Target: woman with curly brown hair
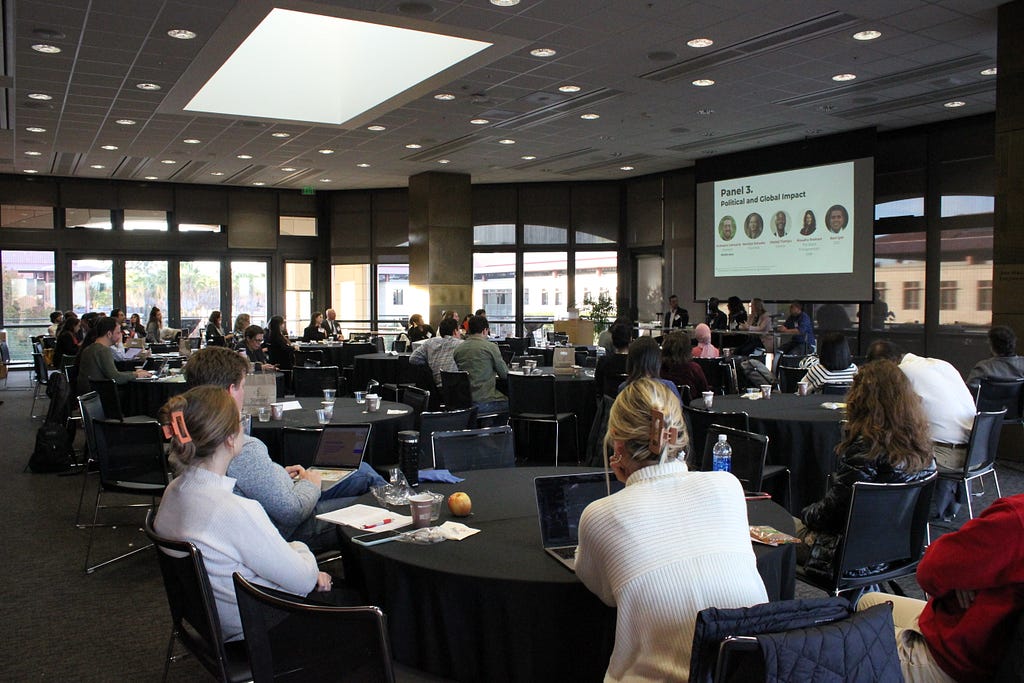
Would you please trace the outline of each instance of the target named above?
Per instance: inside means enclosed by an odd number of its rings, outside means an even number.
[[[689,334],[684,331],[676,331],[667,335],[662,344],[662,358],[661,377],[670,381],[679,386],[685,385],[689,387],[691,397],[697,397],[703,392],[708,390],[708,383],[700,365],[692,360],[692,346]]]
[[[878,361],[865,364],[856,375],[847,398],[847,421],[844,438],[836,449],[839,458],[832,485],[823,499],[804,508],[797,522],[798,535],[804,540],[804,545],[798,547],[798,559],[809,573],[819,572],[830,575],[834,553],[843,532],[854,482],[899,483],[920,480],[935,473],[929,427],[918,397],[906,377],[896,364]],[[885,568],[864,568],[866,574]]]

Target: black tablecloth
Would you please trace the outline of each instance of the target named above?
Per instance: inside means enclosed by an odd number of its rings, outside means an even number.
[[[156,418],[161,407],[172,396],[182,393],[188,389],[182,376],[176,377],[173,376],[157,380],[149,379],[133,379],[128,382],[123,396],[126,403],[124,411],[125,415],[146,415]],[[275,372],[278,399],[282,398],[285,392],[283,372]]]
[[[409,359],[412,353],[393,354],[387,353],[371,353],[354,356],[353,390],[363,390],[371,379],[375,380],[382,384],[387,383],[396,384],[407,381],[411,375]]]
[[[559,412],[575,412],[578,421],[577,438],[578,460],[582,461],[586,455],[586,444],[596,412],[596,392],[593,374],[593,370],[581,370],[579,375],[555,375],[552,367],[538,367],[541,374],[554,375],[556,380],[556,396]],[[508,385],[506,380],[498,379],[497,389],[508,396]],[[552,460],[554,452],[553,448],[554,428],[550,428],[552,446],[550,450]],[[571,423],[563,429],[562,433],[571,433]],[[572,441],[561,441],[563,446]]]
[[[467,519],[452,518],[444,506],[438,525],[451,518],[482,532],[460,542],[447,541],[436,545],[422,546],[395,542],[369,547],[349,543],[349,537],[361,532],[343,526],[347,577],[364,588],[370,601],[382,607],[388,617],[393,653],[398,661],[435,674],[462,681],[597,681],[603,677],[614,643],[615,612],[586,589],[576,576],[544,553],[541,548],[533,481],[535,476],[588,470],[562,467],[470,471],[463,483],[452,485],[422,483],[419,488],[445,494],[458,490],[467,492],[473,500],[473,515]],[[793,597],[795,556],[792,546],[777,548],[755,546],[758,568],[772,599]],[[793,533],[793,519],[781,508],[768,500],[747,503],[751,523],[763,523]],[[377,505],[369,494],[359,502]]]
[[[398,431],[413,429],[414,417],[411,407],[400,403],[382,401],[380,410],[374,413],[366,412],[366,404],[357,404],[353,398],[340,398],[336,400],[332,424],[353,424],[372,423],[371,436],[364,459],[376,468],[384,468],[397,462],[396,436]],[[284,465],[294,464],[294,460],[282,451],[282,431],[284,427],[319,427],[315,413],[322,399],[315,397],[291,398],[302,405],[302,409],[284,411],[283,419],[262,423],[254,416],[251,422],[251,434],[265,443],[272,459]],[[402,410],[401,414],[388,414],[388,410]]]
[[[828,475],[835,471],[835,448],[841,440],[841,421],[845,415],[842,411],[823,408],[822,404],[830,398],[817,394],[805,396],[773,393],[770,399],[752,401],[733,395],[715,397],[712,411],[745,412],[749,415],[751,431],[769,436],[768,464],[786,465],[791,471],[791,510],[797,513],[806,505],[822,498],[825,493]],[[699,398],[691,402],[692,407],[703,408],[703,400]]]
[[[371,343],[358,342],[354,343],[333,343],[299,343],[299,351],[310,352],[315,352],[319,351],[323,353],[323,366],[336,366],[340,368],[352,366],[354,357],[361,354],[374,353],[377,347]]]

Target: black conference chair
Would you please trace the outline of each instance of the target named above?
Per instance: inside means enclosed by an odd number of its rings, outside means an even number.
[[[709,386],[709,390],[713,391],[717,394],[723,394],[727,393],[727,380],[725,374],[725,369],[720,360],[716,358],[694,358],[693,360],[701,367]]]
[[[83,478],[82,487],[75,520],[76,527],[83,528],[87,525],[81,524],[81,511],[90,473],[93,469],[96,462],[97,450],[94,420],[105,420],[106,416],[99,396],[94,390],[78,396],[78,403],[86,439],[86,455],[85,459],[86,467]]]
[[[120,391],[115,380],[111,379],[90,379],[89,384],[92,392],[98,394],[105,414],[108,419],[112,419],[124,421],[125,417],[122,407],[120,396]]]
[[[408,341],[404,339],[400,339],[392,342],[391,347],[391,351],[397,353],[402,353],[406,352],[408,345]]]
[[[702,467],[702,450],[710,428],[713,424],[731,428],[746,432],[750,431],[748,414],[744,412],[715,412],[700,408],[696,408],[684,403],[683,408],[684,420],[686,421],[690,440],[690,451],[687,455],[687,464],[691,469],[698,470]]]
[[[437,467],[431,437],[436,432],[443,432],[472,429],[476,427],[477,417],[477,407],[473,407],[449,411],[423,412],[419,415],[420,468],[428,468]]]
[[[830,383],[822,385],[821,392],[824,395],[839,396],[845,396],[853,385],[849,383],[838,383],[834,384]]]
[[[468,373],[463,371],[441,371],[442,383],[441,391],[445,409],[450,410],[472,407],[471,386]]]
[[[162,495],[168,483],[167,463],[164,448],[164,437],[159,423],[154,420],[143,422],[126,422],[108,419],[92,421],[96,448],[96,460],[99,469],[100,481],[95,501],[93,518],[89,528],[89,536],[85,561],[85,571],[89,574],[100,568],[140,552],[149,546],[137,547],[116,557],[91,565],[90,560],[95,528],[99,526],[117,526],[118,524],[98,524],[100,511],[113,508],[137,508],[144,507],[154,510],[156,506],[156,499]],[[102,505],[103,493],[112,493],[146,497],[150,500],[145,503],[114,505]]]
[[[756,492],[761,490],[769,440],[767,436],[722,426],[713,423],[708,430],[704,445],[701,470],[711,472],[713,464],[713,448],[721,435],[725,435],[732,450],[731,471],[741,482],[745,491]]]
[[[1024,378],[1005,380],[983,379],[975,392],[976,406],[977,412],[990,412],[1005,409],[1006,413],[1003,423],[1020,423],[1024,422],[1022,415],[1024,408]]]
[[[855,482],[842,536],[835,554],[830,577],[807,572],[803,566],[797,567],[797,578],[803,582],[835,596],[844,595],[853,606],[868,589],[880,589],[886,581],[895,593],[903,594],[894,579],[914,574],[924,551],[929,535],[928,523],[932,496],[938,477],[934,475],[922,480],[904,483]],[[865,575],[862,568],[885,565],[885,570]]]
[[[572,419],[573,426],[573,447],[577,449],[578,439],[578,420],[574,411],[559,411],[555,377],[550,375],[527,376],[509,373],[508,380],[510,417],[513,425],[523,425],[527,427],[526,436],[519,444],[532,452],[546,452],[547,449],[538,444],[534,445],[530,441],[529,425],[550,424],[555,427],[554,456],[554,463],[557,468],[559,462],[561,427],[562,423]]]
[[[296,397],[323,397],[323,389],[338,389],[338,366],[306,367],[295,366],[292,371],[293,390]]]
[[[610,397],[613,399],[618,395],[620,385],[627,380],[627,373],[608,373],[603,376],[602,381],[602,387],[600,387],[602,395]]]
[[[1003,421],[1008,411],[1004,408],[994,412],[980,412],[976,414],[968,444],[963,468],[959,470],[947,470],[939,467],[938,476],[942,479],[953,480],[963,485],[970,518],[974,519],[973,508],[971,501],[972,495],[970,482],[990,473],[993,477],[998,497],[1002,497],[997,474],[994,468]]]
[[[506,364],[510,363],[513,357],[513,352],[511,346],[507,344],[502,344],[497,344],[498,348],[503,360]]]
[[[201,551],[193,543],[168,539],[157,534],[153,527],[154,513],[150,512],[145,523],[145,532],[155,549],[171,614],[172,624],[165,661],[164,676],[165,681],[171,664],[179,658],[174,655],[176,641],[180,643],[218,680],[225,683],[240,683],[253,680],[244,643],[238,642],[224,643],[215,601]]]
[[[46,397],[46,389],[48,381],[49,373],[45,360],[41,352],[33,352],[34,382],[34,390],[32,403],[30,409],[30,418],[35,419],[40,416],[35,414],[35,406],[38,399]]]
[[[254,683],[276,681],[317,681],[336,680],[391,683],[395,678],[386,619],[380,608],[372,606],[341,607],[319,603],[265,588],[247,581],[236,572],[232,575]]]
[[[434,460],[437,467],[455,472],[462,472],[477,469],[511,468],[515,466],[515,450],[513,430],[509,425],[477,429],[453,431],[434,432],[431,439]]]
[[[417,422],[419,421],[419,416],[428,409],[430,402],[430,392],[416,387],[405,387],[402,393],[402,402],[411,407]]]
[[[324,354],[322,350],[296,350],[294,353],[294,366],[305,368],[319,367],[323,364]]]
[[[809,369],[783,365],[779,365],[778,371],[779,389],[781,393],[796,393],[798,384],[806,375]]]

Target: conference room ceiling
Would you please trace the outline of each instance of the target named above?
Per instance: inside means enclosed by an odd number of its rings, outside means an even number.
[[[329,189],[404,187],[411,175],[427,171],[467,172],[475,183],[620,179],[689,166],[701,158],[871,126],[883,131],[994,111],[996,77],[980,73],[995,66],[998,0],[861,0],[857,2],[730,0],[525,0],[506,8],[481,0],[360,0],[300,3],[288,0],[287,7],[330,13],[370,12],[384,23],[422,27],[426,21],[435,32],[490,37],[503,48],[480,64],[414,90],[348,124],[334,125],[211,115],[185,111],[177,103],[182,94],[199,89],[194,70],[206,68],[239,29],[233,18],[261,3],[251,0],[9,0],[4,43],[15,45],[0,82],[7,90],[2,116],[0,172],[226,185]],[[169,37],[170,29],[188,29],[197,35],[189,41]],[[867,29],[882,32],[876,40],[856,41],[853,34]],[[714,40],[711,47],[690,48],[686,41],[704,37]],[[537,48],[554,49],[553,57],[532,56]],[[302,75],[319,74],[320,65],[307,64]],[[60,52],[38,52],[39,44],[60,48]],[[694,86],[697,79],[713,79],[714,86]],[[855,74],[854,80],[834,81],[838,74]],[[141,90],[139,83],[157,84],[159,90]],[[560,92],[567,85],[579,86],[579,92]],[[365,54],[368,65],[384,56]]]

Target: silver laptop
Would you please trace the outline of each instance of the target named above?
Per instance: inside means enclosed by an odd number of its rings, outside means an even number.
[[[609,473],[607,477],[604,471],[586,473],[535,477],[535,485],[542,544],[545,551],[570,570],[575,571],[575,556],[578,543],[578,527],[583,510],[592,502],[608,495],[610,487],[612,494],[625,486]]]
[[[325,426],[322,431],[310,470],[318,472],[321,476],[323,490],[329,489],[355,472],[362,462],[370,434],[370,425],[357,425],[353,426]]]

